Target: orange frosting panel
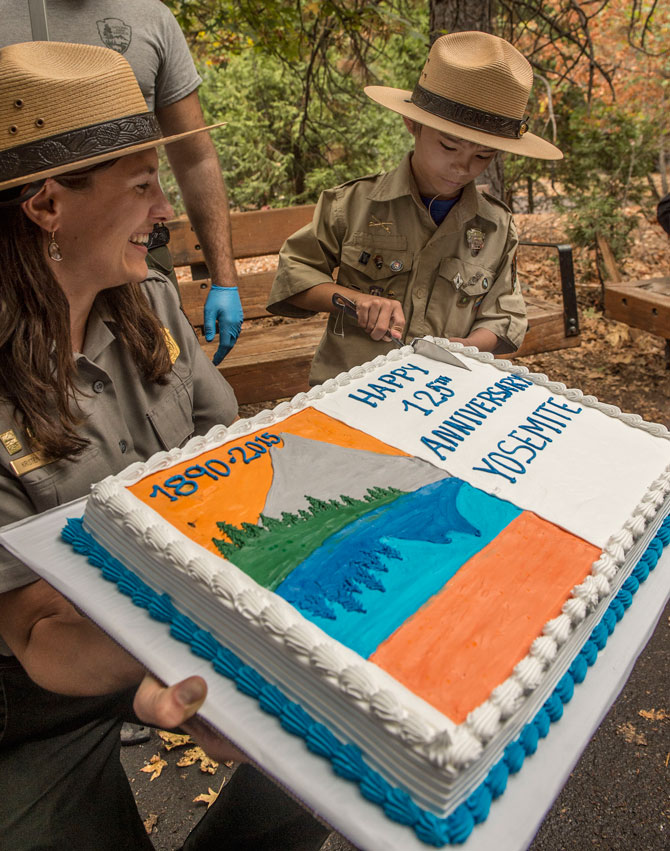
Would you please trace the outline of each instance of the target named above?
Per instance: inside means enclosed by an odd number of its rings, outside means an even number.
[[[532,643],[548,620],[558,615],[573,587],[584,579],[600,552],[598,548],[529,512],[524,512],[509,524],[496,539],[467,562],[441,591],[379,646],[370,659],[410,689],[457,723],[464,721],[469,712],[486,700],[493,689],[508,677],[517,663],[526,656]]]
[[[273,474],[269,451],[261,452],[248,443],[259,443],[263,449],[263,441],[256,440],[262,435],[279,435],[284,432],[344,447],[370,451],[382,454],[403,456],[407,454],[313,409],[305,409],[279,423],[267,426],[165,471],[161,471],[145,478],[129,488],[131,492],[191,539],[218,555],[218,551],[212,541],[213,537],[222,538],[215,522],[224,520],[236,525],[246,522],[256,524],[266,501]],[[275,439],[266,439],[266,443],[273,443]],[[240,448],[231,453],[234,447]]]

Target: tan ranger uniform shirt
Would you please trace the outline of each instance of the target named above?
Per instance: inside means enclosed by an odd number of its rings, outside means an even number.
[[[332,281],[334,270],[338,267],[337,281],[347,287],[400,301],[406,318],[405,341],[427,335],[464,337],[477,328],[486,328],[502,339],[501,351],[515,351],[521,343],[527,327],[524,303],[516,277],[515,258],[518,240],[511,213],[499,199],[477,191],[473,182],[465,186],[461,197],[438,228],[421,199],[411,171],[409,153],[395,170],[355,180],[322,193],[311,224],[294,233],[283,246],[268,306],[269,312],[295,317],[307,317],[314,313],[289,304],[286,299],[316,285]],[[312,364],[309,383],[316,384],[391,350],[393,344],[373,341],[353,318],[332,313]],[[475,255],[468,242],[466,232],[474,227],[484,233],[484,245]]]
[[[0,525],[4,525],[85,495],[92,484],[158,452],[181,446],[192,436],[205,433],[216,424],[230,424],[237,414],[237,403],[231,388],[205,356],[192,329],[180,308],[174,288],[161,273],[154,273],[141,287],[164,328],[172,362],[172,370],[165,385],[148,382],[141,377],[126,348],[115,335],[115,324],[94,303],[88,322],[83,353],[75,355],[77,370],[78,401],[85,418],[79,432],[91,442],[75,459],[62,459],[49,463],[34,456],[30,441],[16,420],[11,405],[0,401]],[[40,578],[0,546],[0,594]],[[0,639],[0,655],[4,649]]]

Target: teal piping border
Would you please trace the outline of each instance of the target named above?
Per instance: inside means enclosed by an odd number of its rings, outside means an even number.
[[[166,594],[158,594],[107,552],[83,528],[82,519],[69,519],[61,534],[64,540],[101,570],[104,578],[117,584],[119,590],[131,598],[134,604],[146,609],[154,619],[170,624],[171,636],[190,645],[193,653],[210,661],[215,671],[234,681],[239,690],[257,700],[261,709],[275,716],[286,731],[304,739],[309,750],[330,760],[337,776],[358,783],[362,796],[381,807],[390,819],[413,828],[418,838],[425,843],[437,847],[465,842],[476,824],[486,821],[492,802],[504,793],[509,775],[519,772],[526,757],[534,754],[540,739],[547,735],[551,724],[561,719],[564,705],[572,699],[575,684],[581,683],[632,601],[634,595],[656,565],[664,547],[670,542],[670,516],[665,518],[656,534],[564,676],[532,721],[526,724],[518,738],[507,746],[501,759],[490,770],[486,778],[474,792],[447,817],[439,817],[417,806],[404,790],[393,787],[366,764],[360,748],[339,741],[326,726],[313,720],[301,706],[285,697],[282,692],[189,619],[180,613]]]

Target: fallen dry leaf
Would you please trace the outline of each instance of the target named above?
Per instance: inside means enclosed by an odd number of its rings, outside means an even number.
[[[147,834],[150,835],[152,831],[158,820],[158,814],[152,813],[144,821],[144,826]]]
[[[202,793],[193,799],[193,803],[206,803],[208,809],[216,800],[218,796],[220,789],[216,792],[209,787],[207,793]]]
[[[205,773],[214,774],[218,767],[219,763],[209,758],[201,748],[197,746],[186,751],[177,763],[178,767],[193,765],[195,762],[200,761],[200,770]]]
[[[627,743],[643,746],[647,746],[647,741],[645,735],[637,731],[631,722],[627,722],[617,726],[616,730],[618,735],[622,736]]]
[[[151,773],[150,782],[161,775],[163,768],[167,766],[167,762],[161,758],[157,753],[150,758],[149,763],[139,770],[145,773]]]
[[[658,710],[654,709],[649,710],[639,710],[638,714],[647,720],[653,721],[664,720],[670,719],[670,713],[663,709]]]
[[[181,747],[192,743],[191,737],[186,734],[177,734],[162,730],[157,730],[158,734],[164,743],[165,750],[169,751],[177,747]]]

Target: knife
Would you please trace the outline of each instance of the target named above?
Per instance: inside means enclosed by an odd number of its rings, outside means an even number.
[[[416,353],[441,362],[446,363],[471,371],[469,366],[449,351],[438,344],[421,338],[415,338],[407,344],[389,334],[385,342],[390,341],[400,348],[410,345]],[[352,300],[337,292],[332,295],[332,303],[337,308],[353,318],[357,318],[356,305]]]

